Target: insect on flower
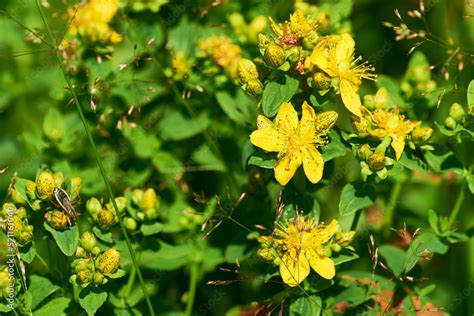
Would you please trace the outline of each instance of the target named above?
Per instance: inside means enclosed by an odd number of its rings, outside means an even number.
[[[55,187],[53,191],[54,197],[54,199],[56,203],[66,215],[69,226],[71,226],[75,223],[76,219],[76,212],[69,196],[66,191],[59,187]]]

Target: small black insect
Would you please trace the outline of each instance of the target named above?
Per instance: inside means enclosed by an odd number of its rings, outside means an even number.
[[[69,196],[66,191],[59,187],[55,187],[53,191],[55,201],[61,209],[66,215],[69,226],[71,226],[75,223],[76,219],[76,212]]]

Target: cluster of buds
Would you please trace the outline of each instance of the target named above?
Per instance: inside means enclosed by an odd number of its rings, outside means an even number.
[[[119,251],[114,248],[110,248],[101,253],[100,248],[96,244],[96,239],[93,233],[87,231],[82,234],[80,240],[80,245],[77,247],[76,254],[77,259],[72,262],[71,266],[74,272],[70,279],[71,283],[76,284],[82,287],[86,287],[90,284],[97,286],[102,285],[108,282],[107,277],[112,278],[116,278],[123,275],[123,271],[119,271],[120,259],[121,256]]]
[[[263,91],[263,87],[262,83],[259,79],[259,73],[256,64],[252,61],[248,59],[240,59],[237,70],[239,79],[245,92],[251,95],[260,95]]]
[[[18,278],[15,278],[12,274],[12,267],[9,268],[7,265],[0,265],[0,289],[1,295],[8,303],[13,304],[15,300],[16,294],[20,289],[21,286]]]
[[[94,222],[103,230],[107,230],[114,226],[118,221],[118,219],[113,203],[110,201],[104,205],[97,198],[93,197],[86,202],[86,210],[91,216]],[[119,212],[123,212],[126,207],[127,201],[125,197],[116,197],[115,202],[117,205]]]
[[[240,43],[245,43],[256,44],[258,34],[264,32],[267,27],[267,18],[261,15],[254,17],[251,21],[247,23],[241,13],[235,12],[228,16],[228,20],[233,30],[233,34],[237,37]]]
[[[13,203],[4,203],[1,212],[0,216],[0,220],[2,227],[5,233],[8,237],[13,237],[17,245],[23,246],[31,242],[33,235],[33,226],[28,223],[26,207],[22,206],[17,206]]]
[[[385,156],[386,151],[387,147],[390,142],[389,138],[387,138],[381,142],[373,152],[369,144],[362,144],[356,151],[356,155],[360,162],[361,169],[361,173],[365,181],[367,177],[375,173],[380,179],[384,179],[388,176],[388,171],[387,167],[392,165],[396,162],[393,159]]]
[[[214,63],[218,68],[208,67],[209,68],[208,72],[214,72],[218,73],[220,69],[224,69],[229,77],[233,79],[237,79],[237,69],[238,63],[241,58],[241,48],[232,42],[231,39],[223,35],[219,36],[213,35],[203,40],[200,40],[199,45],[200,51],[197,55],[199,58],[211,56]]]
[[[142,222],[149,221],[153,221],[157,219],[159,206],[160,205],[158,196],[153,188],[149,188],[145,190],[138,189],[133,190],[132,195],[132,201],[135,206],[138,207],[138,211],[135,214],[135,218],[129,216],[123,219],[128,221],[125,224],[127,228],[133,230],[132,228],[137,226],[136,220]]]
[[[449,129],[454,130],[458,127],[465,127],[469,128],[469,127],[474,121],[474,106],[470,106],[467,112],[461,104],[457,103],[453,103],[449,110],[449,114],[445,120],[445,126]]]

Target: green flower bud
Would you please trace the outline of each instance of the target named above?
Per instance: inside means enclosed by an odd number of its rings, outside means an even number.
[[[317,72],[312,75],[312,87],[319,90],[326,90],[330,88],[332,79],[325,73],[321,71]]]
[[[137,213],[136,215],[139,220],[142,221],[145,219],[145,214],[142,212],[137,212]]]
[[[115,224],[116,220],[115,216],[112,211],[108,210],[103,210],[99,212],[97,216],[97,222],[99,226],[103,229],[107,229],[111,227]]]
[[[14,203],[23,205],[27,202],[26,201],[23,196],[19,194],[17,190],[13,189],[12,189],[11,193],[12,195],[12,199]]]
[[[345,247],[347,246],[351,243],[355,236],[356,231],[351,231],[342,231],[339,233],[338,234],[336,240],[337,244],[342,245],[340,246]]]
[[[157,218],[158,217],[158,213],[156,209],[157,208],[151,208],[144,210],[145,218],[147,220],[153,220]]]
[[[36,199],[36,183],[32,181],[28,180],[27,179],[26,186],[26,193],[29,199],[34,200]]]
[[[412,79],[416,82],[427,82],[430,80],[431,74],[430,70],[426,67],[424,66],[415,66],[413,70],[413,77]]]
[[[453,118],[456,122],[462,122],[464,119],[466,115],[466,113],[462,106],[458,103],[453,103],[450,108],[449,111],[449,116]]]
[[[43,204],[41,200],[34,200],[32,203],[31,207],[33,211],[40,211],[43,207],[42,203]]]
[[[318,42],[319,36],[316,31],[312,31],[304,37],[302,41],[302,45],[304,49],[308,51],[312,51]]]
[[[94,198],[90,198],[86,203],[86,209],[95,219],[100,211],[102,211],[102,206],[100,202],[97,198],[93,197]]]
[[[0,271],[0,288],[2,289],[8,286],[10,282],[9,277],[9,273],[6,271]]]
[[[98,256],[96,255],[100,254],[101,251],[99,247],[97,247],[97,246],[92,249],[92,253],[94,256]]]
[[[94,284],[98,285],[102,285],[104,281],[104,276],[103,274],[99,272],[95,272],[94,275],[94,276],[93,280]]]
[[[17,212],[17,208],[16,208],[15,204],[11,203],[4,203],[2,206],[2,213],[6,216],[8,216],[9,212],[11,214],[15,214]]]
[[[323,256],[327,257],[331,257],[332,255],[331,245],[330,247],[329,245],[323,248]]]
[[[448,116],[447,118],[446,116],[445,122],[445,126],[450,129],[453,130],[456,128],[457,124],[456,120],[450,116]]]
[[[97,267],[100,272],[105,273],[112,273],[116,272],[119,267],[120,259],[120,252],[113,248],[109,248],[111,249],[106,250],[99,258]]]
[[[357,116],[352,116],[351,124],[357,134],[367,134],[367,131],[370,127],[370,122],[364,118],[361,118]]]
[[[19,243],[22,245],[24,245],[30,242],[31,241],[33,236],[31,232],[27,231],[22,231],[20,234],[20,236],[18,238]]]
[[[342,247],[338,244],[336,243],[331,245],[331,250],[337,253],[341,251],[342,249]]]
[[[260,80],[256,79],[255,80],[251,80],[246,83],[244,87],[245,91],[250,95],[260,95],[263,91],[263,86]]]
[[[276,255],[275,250],[272,248],[261,248],[257,251],[257,255],[261,257],[263,259],[267,261],[272,261],[275,259]]]
[[[69,179],[71,185],[70,190],[71,193],[70,194],[72,199],[78,197],[82,186],[82,179],[78,177],[74,177]]]
[[[39,198],[43,200],[47,199],[51,199],[53,195],[53,191],[55,186],[55,180],[53,176],[50,172],[44,171],[38,176],[38,177],[36,181],[36,187]]]
[[[78,259],[73,262],[72,267],[73,267],[75,272],[77,273],[84,270],[90,270],[93,268],[93,264],[91,260],[92,259]]]
[[[76,275],[76,282],[79,284],[86,284],[92,281],[93,275],[91,271],[91,270],[86,269],[86,270],[79,271]]]
[[[23,207],[19,207],[16,212],[17,216],[21,219],[26,219],[27,215],[26,209]]]
[[[251,60],[243,58],[239,60],[238,64],[237,73],[238,71],[238,76],[242,83],[247,83],[248,81],[257,79],[258,81],[259,76],[258,71],[256,66]]]
[[[257,40],[258,49],[261,50],[265,50],[268,46],[269,45],[273,42],[271,38],[268,36],[263,34],[259,34]]]
[[[61,187],[62,184],[64,180],[64,176],[62,172],[55,172],[53,175],[56,188],[57,187]]]
[[[79,246],[77,246],[75,256],[79,258],[82,258],[86,257],[86,253],[83,247]]]
[[[143,190],[139,189],[134,189],[132,193],[132,199],[133,203],[139,206],[143,196],[144,192]]]
[[[124,219],[123,217],[123,222],[126,229],[130,231],[133,231],[137,229],[137,223],[135,219],[131,217],[125,217]]]
[[[126,198],[124,197],[116,197],[115,200],[119,212],[123,212],[126,206]],[[115,214],[115,210],[112,201],[109,201],[104,208],[111,211]]]
[[[19,238],[23,229],[23,223],[21,219],[16,215],[14,215],[13,218],[13,228],[14,236],[17,238]]]
[[[150,188],[145,191],[141,200],[140,207],[143,210],[145,210],[157,207],[158,199],[155,190],[152,188]]]
[[[286,55],[287,59],[291,64],[295,64],[299,62],[300,60],[301,52],[301,48],[297,46],[292,46],[286,50]]]
[[[273,67],[276,68],[282,65],[285,61],[285,52],[284,48],[279,45],[275,44],[270,44],[265,50],[265,52],[263,58],[267,66]]]
[[[64,229],[66,228],[68,223],[68,219],[65,213],[61,211],[55,210],[54,211],[50,211],[46,213],[45,217],[50,226],[57,230]]]
[[[379,153],[375,152],[374,154],[370,155],[367,161],[367,162],[369,166],[372,171],[378,171],[384,168],[385,166],[385,158],[384,154]]]
[[[365,95],[363,99],[364,101],[363,103],[365,107],[369,109],[370,110],[372,110],[376,108],[375,97],[374,95]]]
[[[425,128],[420,127],[416,127],[412,132],[412,137],[413,141],[417,144],[422,144],[426,142],[432,135],[433,131],[433,129],[429,127],[423,127]]]
[[[317,132],[322,131],[327,131],[333,127],[336,122],[338,118],[338,113],[334,111],[326,111],[316,115],[315,126]]]
[[[95,235],[91,232],[89,231],[85,231],[82,235],[80,241],[81,246],[87,251],[90,252],[96,245],[96,239]]]

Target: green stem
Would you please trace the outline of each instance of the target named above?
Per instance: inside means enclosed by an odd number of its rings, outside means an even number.
[[[456,218],[461,208],[462,204],[463,203],[465,194],[464,195],[466,181],[463,179],[462,178],[462,183],[460,191],[457,198],[454,206],[451,212],[448,223],[448,227],[450,227],[453,225]]]
[[[360,209],[359,211],[358,209],[354,215],[350,230],[353,231],[355,231],[357,227],[358,223],[362,213],[363,209]]]
[[[198,277],[198,273],[199,271],[197,262],[193,262],[190,268],[190,278],[188,296],[185,313],[186,316],[191,316],[194,303],[197,285]]]
[[[136,271],[135,266],[132,266],[128,281],[126,287],[123,297],[127,298],[130,294],[134,284],[136,275]]]
[[[66,82],[70,90],[77,110],[81,119],[95,158],[99,168],[107,190],[112,203],[128,248],[133,264],[135,267],[145,298],[151,316],[155,315],[151,301],[147,292],[144,280],[138,265],[138,261],[127,231],[123,223],[122,215],[118,208],[114,195],[101,160],[98,153],[90,131],[76,92],[61,61],[61,57],[58,51],[54,37],[48,23],[46,21],[38,0],[35,0],[36,5],[44,25],[55,48],[55,55]]]
[[[389,201],[386,208],[385,215],[385,222],[387,226],[391,226],[392,225],[393,215],[403,184],[405,182],[406,176],[402,174],[398,178],[393,187],[390,196]]]

